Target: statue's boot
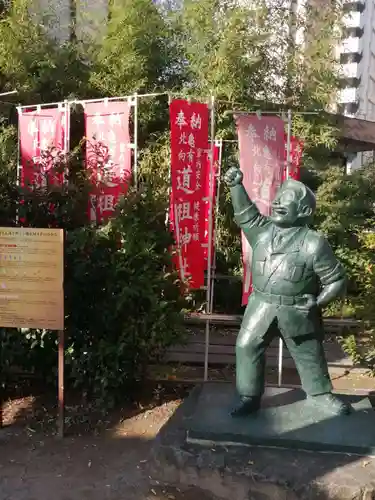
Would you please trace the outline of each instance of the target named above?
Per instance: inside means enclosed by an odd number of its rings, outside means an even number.
[[[322,394],[308,397],[307,401],[316,408],[320,409],[326,414],[337,416],[342,415],[346,415],[350,414],[353,410],[352,406],[349,404],[344,402],[338,397],[331,393]]]
[[[238,406],[234,408],[231,413],[232,417],[241,417],[250,415],[258,411],[260,407],[261,401],[261,397],[257,396],[247,397],[244,396],[240,398],[240,402]]]

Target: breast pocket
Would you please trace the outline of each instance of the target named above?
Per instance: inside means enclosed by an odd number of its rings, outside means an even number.
[[[289,281],[293,282],[297,282],[301,281],[304,275],[305,265],[306,264],[300,263],[295,263],[290,265],[287,273],[286,278]]]
[[[256,275],[261,276],[259,275],[264,275],[266,260],[267,259],[258,259],[253,261],[253,274]]]

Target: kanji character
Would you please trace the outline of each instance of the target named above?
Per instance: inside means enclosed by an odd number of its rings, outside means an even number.
[[[250,124],[247,129],[246,132],[246,136],[252,140],[259,137],[257,133],[256,128],[255,129],[254,125]]]
[[[40,149],[45,150],[48,148],[48,139],[46,138],[42,138],[40,144]]]
[[[92,137],[95,140],[101,141],[105,141],[105,136],[104,131],[97,131],[99,132],[95,132]]]
[[[187,154],[183,151],[181,149],[178,155],[178,159],[181,161],[185,161],[186,155]]]
[[[180,170],[179,169],[176,173],[181,174],[177,176],[177,190],[181,190],[185,192],[187,194],[191,194],[195,191],[191,188],[191,178],[192,170],[190,165],[189,165]]]
[[[192,163],[194,159],[194,153],[191,148],[187,154],[189,164],[190,163]]]
[[[46,134],[50,133],[51,135],[54,131],[54,121],[51,119],[44,119],[41,124],[41,129],[42,133]]]
[[[180,131],[183,126],[187,125],[187,124],[183,110],[180,110],[178,114],[177,115],[176,119],[175,124],[179,126],[180,129]]]
[[[201,118],[200,114],[197,114],[194,112],[191,117],[190,124],[192,129],[201,129]]]
[[[39,131],[36,120],[35,119],[31,119],[28,125],[28,131],[29,135],[33,136],[34,135]]]
[[[112,126],[116,125],[120,125],[121,127],[121,115],[118,113],[112,113],[111,115],[110,113],[109,119],[110,123]]]
[[[254,157],[256,156],[260,157],[261,156],[261,152],[260,145],[255,143],[253,146],[252,150]]]
[[[112,211],[112,213],[115,209],[115,198],[114,196],[109,194],[104,194],[106,195],[101,195],[99,198],[99,209],[101,213],[108,211]]]
[[[253,171],[253,181],[254,185],[260,185],[262,184],[263,174],[261,165],[255,162],[254,164]]]
[[[182,262],[181,261],[182,267],[181,272],[183,279],[187,276],[191,276],[191,274],[189,270],[188,271],[189,265],[186,257],[183,257]]]
[[[269,128],[267,125],[264,130],[264,140],[266,141],[273,140],[271,141],[276,141],[276,131],[274,127]]]
[[[93,124],[97,126],[104,125],[105,122],[102,115],[101,114],[97,112],[93,118],[92,121]]]
[[[268,146],[265,145],[263,148],[263,154],[265,159],[272,159],[272,155]]]
[[[184,230],[184,232],[183,233],[181,228],[180,231],[180,243],[181,247],[185,247],[186,250],[187,245],[190,244],[192,238],[192,234],[189,232],[187,227],[185,225]]]
[[[188,144],[191,148],[195,148],[195,139],[193,134],[191,133],[190,132],[188,139]]]
[[[182,221],[188,219],[188,220],[192,220],[193,218],[190,212],[191,210],[191,206],[190,202],[184,202],[177,205],[177,213],[179,221]]]
[[[182,132],[180,136],[179,143],[181,145],[186,145],[187,143],[186,133],[184,132]]]
[[[113,130],[110,130],[108,133],[108,139],[109,143],[116,143],[117,139],[116,135]]]

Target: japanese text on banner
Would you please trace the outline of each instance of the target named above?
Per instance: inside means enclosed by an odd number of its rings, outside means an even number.
[[[236,118],[239,146],[240,167],[244,175],[243,184],[250,198],[256,205],[260,213],[266,216],[270,215],[271,204],[282,181],[285,162],[284,157],[285,153],[284,138],[284,123],[281,118],[273,116],[258,116],[243,115]],[[251,247],[242,232],[242,255],[244,271],[242,305],[247,304],[251,289]]]
[[[175,262],[180,272],[181,279],[189,281],[189,286],[193,289],[201,288],[204,284],[204,249],[202,245],[204,241],[205,220],[204,203],[203,199],[207,192],[207,163],[204,158],[204,153],[208,148],[208,105],[200,103],[190,103],[184,100],[173,100],[170,105],[171,141],[171,182],[170,219],[177,246],[177,255]]]
[[[220,162],[220,150],[222,146],[214,145],[214,156],[212,178],[211,194],[212,198],[212,216],[211,239],[211,266],[214,258],[214,249],[215,243],[214,238],[216,221],[215,218],[215,209],[217,201],[217,181],[220,170],[219,160]],[[209,219],[210,215],[209,210],[209,203],[210,191],[208,187],[210,183],[211,159],[211,147],[205,155],[207,166],[207,192],[205,196],[205,220],[204,243],[204,253],[206,261],[206,269],[208,266],[208,255],[209,233]]]
[[[27,186],[39,188],[44,187],[48,184],[61,184],[63,180],[63,175],[61,172],[57,173],[55,168],[66,151],[66,140],[68,117],[68,109],[64,107],[45,109],[31,111],[19,110],[18,118],[19,122],[20,158],[21,171],[20,182],[21,186]]]
[[[303,151],[303,142],[296,137],[292,136],[290,142],[290,157],[289,174],[289,178],[292,178],[296,180],[300,180],[300,174],[301,162]],[[288,146],[287,141],[287,137],[285,134],[285,162],[287,162],[287,148]],[[283,180],[287,179],[286,170],[286,165],[285,167],[283,176]]]
[[[85,108],[85,123],[87,143],[86,148],[86,168],[89,169],[93,187],[90,197],[89,217],[91,221],[102,222],[112,216],[120,197],[126,193],[131,175],[131,155],[129,125],[130,108],[128,102],[122,101],[105,101],[86,103]]]

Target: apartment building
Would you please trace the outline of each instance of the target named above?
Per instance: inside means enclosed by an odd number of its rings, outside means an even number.
[[[340,62],[342,66],[342,88],[338,97],[336,112],[348,116],[375,122],[375,0],[360,0],[352,1],[346,0],[343,5],[344,10],[343,17],[343,40],[341,45],[338,49]],[[348,155],[347,166],[348,171],[361,167],[374,159],[374,151],[366,152]]]

